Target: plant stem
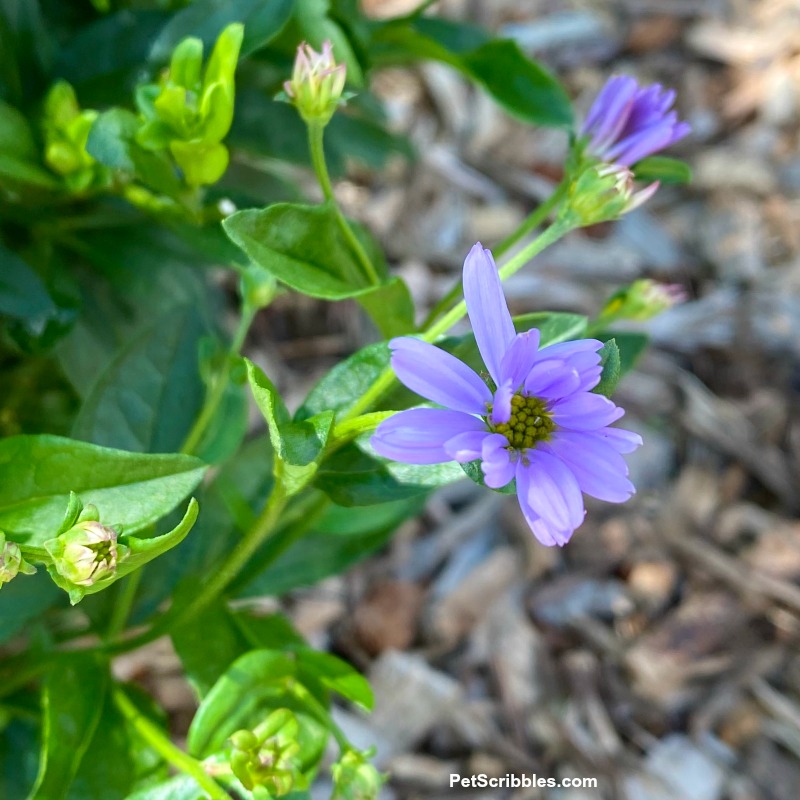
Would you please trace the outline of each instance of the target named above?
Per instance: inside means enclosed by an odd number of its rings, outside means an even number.
[[[109,639],[113,638],[123,631],[135,599],[136,594],[143,575],[143,569],[138,569],[121,581],[119,595],[116,602],[113,606],[107,633]]]
[[[183,606],[174,612],[168,612],[154,622],[152,626],[137,636],[127,639],[118,639],[105,645],[102,649],[111,653],[128,651],[148,643],[167,633],[170,628],[201,611],[221,594],[266,539],[273,531],[276,523],[286,505],[288,499],[282,484],[276,482],[268,499],[261,513],[245,536],[191,603]]]
[[[150,745],[168,762],[177,769],[191,776],[212,800],[230,800],[230,796],[205,770],[202,764],[174,745],[163,731],[142,714],[121,688],[117,686],[113,690],[113,700],[118,709],[141,737],[145,741]]]
[[[323,140],[324,132],[324,126],[318,123],[308,123],[308,136],[309,148],[313,166],[324,197],[333,210],[338,226],[360,264],[368,280],[375,285],[380,284],[380,279],[367,253],[340,209],[335,197],[324,154]]]
[[[570,228],[570,224],[556,221],[525,248],[515,255],[499,269],[500,279],[504,280],[514,274],[540,252],[563,236]],[[339,418],[339,425],[359,416],[374,404],[394,382],[395,376],[392,368],[387,368],[378,377],[369,388],[346,413]],[[459,322],[467,314],[466,303],[462,300],[439,320],[422,333],[420,338],[427,342],[432,342]]]
[[[541,225],[559,204],[565,195],[568,185],[567,181],[562,181],[545,201],[540,204],[526,219],[519,228],[493,248],[493,252],[496,258],[500,258],[508,252],[511,248]]]
[[[500,258],[519,241],[542,224],[560,202],[566,190],[566,185],[563,181],[545,201],[538,206],[524,221],[518,229],[492,249],[495,258]],[[460,278],[451,288],[433,307],[422,325],[421,330],[429,328],[442,313],[446,309],[459,299],[462,293],[462,282]]]
[[[181,449],[182,454],[193,454],[199,446],[221,403],[228,385],[232,359],[239,355],[248,331],[255,315],[255,311],[245,305],[242,310],[242,314],[226,357],[223,367],[215,377],[200,413],[194,423],[185,440]]]

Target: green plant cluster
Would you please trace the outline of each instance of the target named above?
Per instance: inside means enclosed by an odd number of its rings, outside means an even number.
[[[349,663],[309,648],[282,615],[258,616],[247,599],[281,595],[342,571],[382,546],[402,522],[420,511],[431,490],[465,476],[458,464],[416,466],[385,461],[369,449],[369,433],[391,412],[420,402],[393,382],[386,338],[415,332],[478,367],[479,357],[472,335],[440,339],[464,314],[458,287],[420,329],[408,286],[392,273],[373,234],[341,213],[331,183],[354,162],[378,171],[392,158],[414,159],[412,144],[387,129],[385,112],[368,85],[376,69],[433,60],[447,64],[525,123],[572,129],[571,103],[557,79],[509,40],[424,12],[378,22],[364,16],[355,0],[0,0],[0,533],[0,797],[46,800],[159,800],[306,798],[331,738],[340,752],[330,772],[336,798],[375,798],[384,777],[338,728],[330,712],[334,696],[368,710],[374,702],[367,682]],[[329,302],[350,300],[372,321],[376,341],[335,366],[292,413],[268,375],[241,355],[251,322],[280,293],[290,290]],[[198,699],[185,750],[172,743],[164,711],[137,684],[112,677],[111,660],[168,635]],[[641,334],[616,334],[579,314],[543,313],[516,318],[518,329],[540,328],[542,346],[592,333],[606,339],[602,392],[609,394],[647,342]],[[519,231],[518,239],[554,214],[554,223],[501,267],[505,278],[569,229],[559,205],[569,194],[564,185]],[[211,272],[222,268],[239,283],[239,321],[232,334],[221,324],[226,297]],[[295,178],[299,167],[315,171],[324,202],[308,201]],[[265,433],[247,438],[250,396],[263,414]],[[312,58],[329,44],[347,79]],[[296,50],[308,42],[312,68],[294,69]],[[304,114],[303,99],[323,97],[325,114]],[[680,173],[675,163],[661,159],[650,171]],[[276,99],[292,74],[295,88]]]

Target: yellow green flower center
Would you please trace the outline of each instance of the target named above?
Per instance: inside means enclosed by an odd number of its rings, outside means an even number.
[[[532,448],[539,442],[549,440],[555,426],[545,401],[535,396],[525,396],[519,394],[512,396],[511,403],[512,410],[509,422],[494,425],[494,431],[505,436],[513,448],[518,449]]]

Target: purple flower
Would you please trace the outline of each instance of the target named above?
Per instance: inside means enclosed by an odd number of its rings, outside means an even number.
[[[556,344],[539,349],[539,331],[535,329],[516,335],[492,254],[476,243],[465,260],[463,278],[465,298],[476,341],[495,388],[494,392],[471,368],[447,352],[415,338],[402,337],[391,340],[392,365],[399,379],[417,394],[446,408],[418,408],[400,412],[381,423],[371,440],[378,455],[415,465],[456,461],[464,463],[479,459],[487,486],[501,489],[515,479],[520,507],[535,536],[545,545],[564,545],[585,517],[582,493],[611,502],[625,502],[634,492],[622,454],[630,452],[642,443],[636,433],[607,427],[625,413],[603,396],[589,391],[600,382],[600,341],[588,339]]]
[[[675,99],[675,92],[656,84],[643,88],[631,76],[614,76],[607,81],[595,100],[581,129],[581,135],[589,137],[588,150],[591,154],[604,161],[630,166],[642,159],[672,145],[690,132],[690,127],[687,123],[679,121],[676,112],[670,109]]]

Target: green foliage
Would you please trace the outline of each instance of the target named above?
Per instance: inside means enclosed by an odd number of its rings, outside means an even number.
[[[650,156],[638,162],[634,168],[634,173],[637,180],[646,181],[658,181],[668,184],[686,184],[692,181],[692,171],[690,166],[681,160],[663,156]]]
[[[62,658],[58,669],[50,671],[43,690],[43,729],[39,772],[28,800],[63,800],[67,795],[70,784],[84,757],[91,742],[101,716],[109,676],[106,665],[92,655],[76,655]]]
[[[375,796],[383,779],[337,727],[329,712],[335,695],[368,711],[374,700],[364,676],[339,658],[312,650],[281,615],[257,616],[251,598],[280,595],[341,572],[384,545],[400,524],[421,511],[431,490],[464,477],[459,464],[401,465],[377,456],[368,440],[379,414],[354,418],[356,409],[379,412],[414,407],[421,399],[395,383],[386,390],[390,337],[418,332],[413,299],[369,229],[341,214],[330,178],[345,175],[353,163],[373,172],[414,153],[407,139],[386,129],[388,116],[369,84],[373,68],[432,59],[450,66],[516,117],[531,124],[570,127],[573,118],[566,94],[552,75],[510,41],[495,39],[478,27],[420,14],[378,22],[367,18],[354,0],[195,0],[151,3],[93,0],[78,5],[0,0],[0,385],[12,387],[1,410],[0,469],[0,545],[3,549],[0,640],[13,654],[0,664],[0,796],[36,800],[189,800],[278,796],[306,800],[330,737],[340,749],[331,769],[336,798]],[[242,355],[253,319],[259,331],[274,299],[287,290],[325,301],[349,301],[370,317],[377,340],[341,362],[319,381],[293,415],[272,380]],[[167,634],[200,703],[189,730],[188,754],[171,742],[165,714],[135,686],[122,688],[109,673],[110,658]],[[645,346],[642,334],[608,332],[602,314],[595,325],[607,340],[601,391],[609,392]],[[586,335],[584,316],[541,312],[516,318],[517,330],[539,327],[543,346]],[[292,75],[294,97],[305,87],[332,115],[322,141],[320,125],[307,130],[296,108],[273,99]],[[347,108],[334,103],[344,84],[343,74],[293,60],[302,40],[318,51],[330,40],[336,64],[346,64]],[[636,169],[638,179],[684,180],[687,169],[669,159],[645,159]],[[482,370],[473,335],[438,340],[437,344]],[[297,168],[314,169],[325,201],[311,202]],[[263,416],[262,430],[247,440],[249,395]],[[228,325],[226,309],[239,307],[241,323]],[[464,467],[480,483],[480,466]]]
[[[608,397],[612,395],[621,377],[621,359],[620,350],[615,339],[611,338],[607,339],[603,347],[600,351],[602,370],[600,381],[593,391]]]
[[[12,540],[29,547],[38,546],[53,536],[60,526],[71,492],[77,493],[87,504],[91,503],[101,510],[104,518],[117,524],[129,535],[145,530],[175,508],[197,486],[206,468],[198,459],[183,455],[147,455],[109,449],[54,436],[20,436],[0,440],[0,526]]]

